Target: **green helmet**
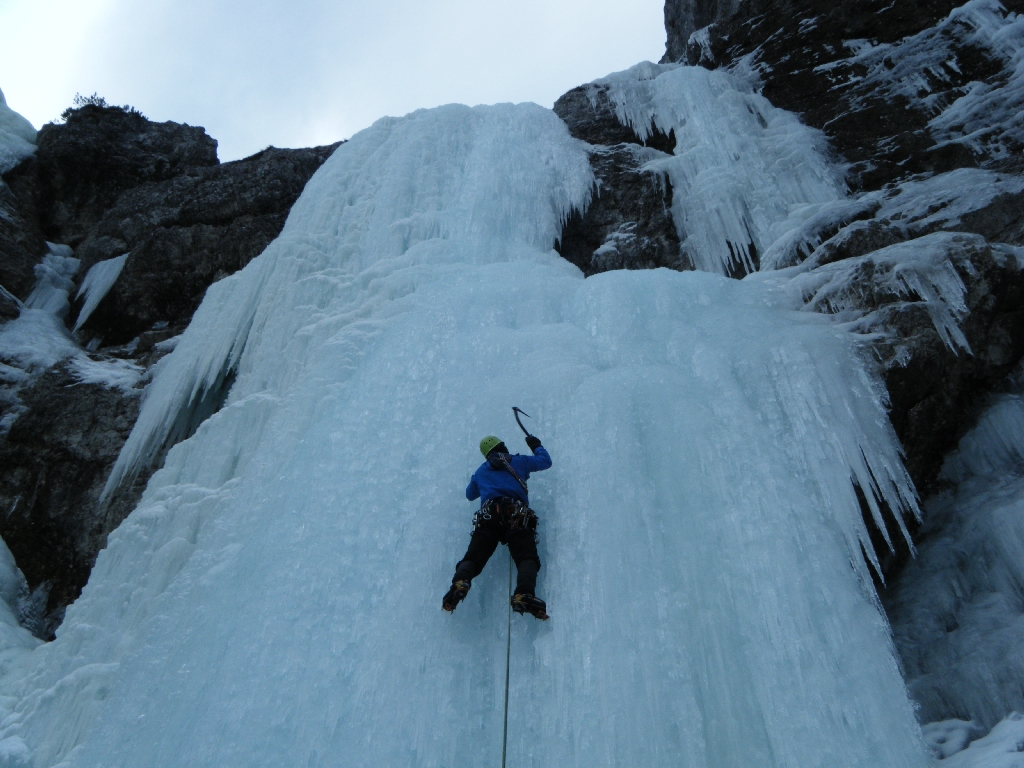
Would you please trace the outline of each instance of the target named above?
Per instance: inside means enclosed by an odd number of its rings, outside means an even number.
[[[482,439],[480,443],[480,451],[485,457],[497,446],[503,442],[500,438],[490,435]]]

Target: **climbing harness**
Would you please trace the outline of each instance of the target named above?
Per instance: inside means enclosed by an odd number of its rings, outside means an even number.
[[[521,501],[504,497],[489,500],[483,504],[478,512],[474,515],[473,522],[474,532],[485,522],[494,520],[501,526],[510,531],[514,531],[527,529],[535,531],[538,524],[538,518],[534,511]]]

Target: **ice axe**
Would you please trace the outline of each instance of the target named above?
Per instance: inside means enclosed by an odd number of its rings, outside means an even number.
[[[514,415],[517,423],[521,429],[527,437],[532,437],[528,430],[524,427],[519,417],[519,413],[529,418],[529,414],[527,414],[518,407],[513,407]]]

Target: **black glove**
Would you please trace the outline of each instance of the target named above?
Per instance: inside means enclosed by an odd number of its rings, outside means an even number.
[[[528,446],[532,451],[536,451],[537,448],[541,446],[541,440],[535,436],[529,435],[525,437],[525,441]]]

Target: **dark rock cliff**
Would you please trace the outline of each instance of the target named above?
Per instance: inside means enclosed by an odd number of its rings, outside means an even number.
[[[19,393],[24,411],[0,442],[0,508],[5,511],[0,531],[31,588],[46,591],[46,614],[41,628],[43,636],[50,636],[63,617],[63,608],[75,599],[87,580],[97,553],[105,546],[107,534],[121,522],[137,501],[147,477],[121,490],[106,506],[97,504],[106,477],[137,417],[141,391],[127,393],[98,384],[81,384],[63,363],[45,373]]]
[[[130,254],[114,286],[82,327],[82,335],[101,338],[107,344],[124,344],[161,321],[175,327],[186,325],[210,283],[245,266],[280,233],[290,209],[310,177],[338,145],[291,150],[269,148],[247,159],[212,167],[193,169],[166,181],[144,183],[124,193],[104,214],[75,251],[82,262],[82,276],[98,261]]]
[[[735,13],[739,4],[738,0],[667,0],[664,9],[665,26],[667,35],[666,44],[666,51],[663,61],[678,61],[687,55],[687,46],[691,35],[696,31],[715,23],[727,22]]]
[[[597,184],[593,200],[584,213],[572,212],[555,247],[563,257],[576,264],[587,276],[612,269],[637,269],[663,267],[691,270],[690,262],[681,254],[678,235],[669,210],[672,202],[671,186],[666,178],[640,169],[644,164],[663,152],[671,152],[675,145],[675,135],[663,135],[652,126],[651,134],[645,142],[630,128],[620,122],[604,88],[577,87],[562,96],[554,103],[554,111],[566,124],[572,135],[594,146],[591,162]]]
[[[291,208],[307,182],[338,145],[294,150],[271,148],[243,160],[218,164],[215,141],[202,129],[174,123],[154,123],[130,110],[89,105],[70,112],[66,124],[47,125],[39,132],[37,153],[6,174],[0,188],[0,286],[23,300],[34,283],[33,269],[46,250],[46,240],[72,245],[81,264],[75,280],[78,286],[97,262],[129,254],[117,279],[81,328],[78,338],[92,350],[80,359],[125,366],[136,374],[127,384],[88,383],[68,360],[40,374],[19,374],[12,359],[14,384],[7,383],[0,404],[0,416],[9,429],[0,431],[0,531],[33,590],[46,595],[45,617],[36,629],[46,636],[61,622],[64,608],[77,597],[107,536],[136,505],[151,469],[101,505],[98,498],[111,468],[136,419],[149,368],[170,349],[168,340],[185,328],[210,283],[245,266],[279,234]],[[7,297],[0,302],[2,317],[17,316],[18,304]],[[68,322],[73,326],[83,301],[76,302]]]
[[[170,179],[193,169],[218,165],[217,144],[203,129],[171,122],[153,123],[137,113],[118,108],[87,105],[70,112],[65,124],[46,124],[38,133],[36,154],[4,176],[26,216],[35,220],[49,241],[77,246],[124,192],[143,183]]]
[[[13,193],[7,185],[0,181],[0,285],[19,299],[25,299],[34,284],[33,268],[46,251],[45,240],[35,221],[24,216]]]
[[[666,59],[711,67],[730,66],[745,59],[745,66],[759,74],[761,92],[776,106],[798,113],[807,124],[825,131],[834,150],[851,165],[849,179],[853,189],[875,189],[912,173],[939,172],[985,163],[985,158],[961,142],[943,142],[929,123],[938,112],[977,84],[994,84],[1007,78],[1004,64],[972,36],[968,21],[950,14],[963,4],[955,0],[931,0],[924,2],[877,0],[855,3],[835,3],[822,0],[745,0],[727,20],[719,19],[707,29],[706,40],[684,40],[670,29]],[[1012,146],[1004,153],[1001,170],[1022,169],[1020,147]],[[1002,4],[1010,11],[1024,11],[1022,0],[1008,0]],[[684,5],[683,0],[669,0],[668,6]]]

